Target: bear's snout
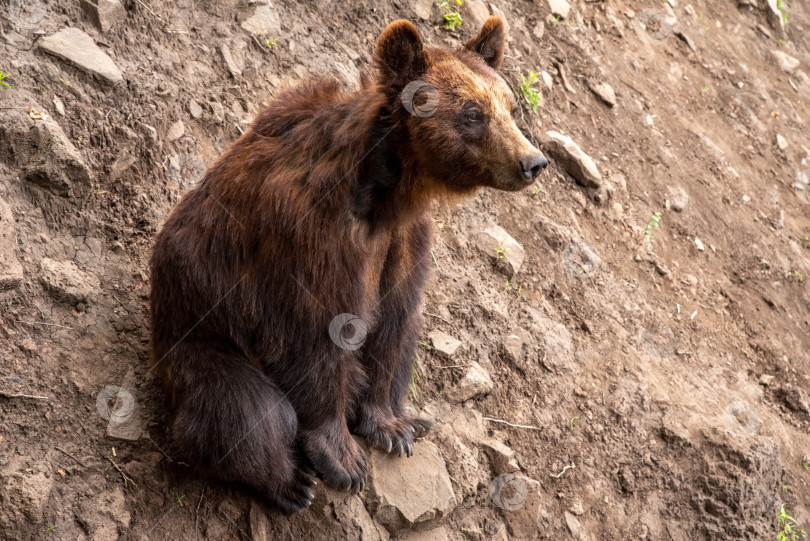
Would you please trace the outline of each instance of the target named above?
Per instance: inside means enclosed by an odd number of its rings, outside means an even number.
[[[524,176],[528,180],[535,180],[539,175],[547,166],[549,162],[543,154],[539,152],[525,156],[520,161],[520,166]]]

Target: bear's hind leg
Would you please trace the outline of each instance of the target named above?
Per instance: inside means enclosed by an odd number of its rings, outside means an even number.
[[[178,345],[171,353],[174,363],[167,359],[171,393],[175,400],[174,438],[187,458],[218,479],[240,484],[259,495],[286,514],[291,514],[309,506],[314,496],[312,487],[316,480],[295,457],[296,436],[298,423],[294,409],[284,394],[267,376],[240,353],[211,344],[190,342]]]

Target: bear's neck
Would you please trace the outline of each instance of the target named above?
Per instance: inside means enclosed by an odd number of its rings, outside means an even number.
[[[419,217],[429,210],[434,195],[430,189],[431,183],[420,177],[414,163],[404,120],[397,120],[391,117],[386,108],[381,108],[367,136],[365,154],[358,169],[358,175],[351,194],[353,214],[356,218],[367,222],[372,229],[385,228],[392,228]]]

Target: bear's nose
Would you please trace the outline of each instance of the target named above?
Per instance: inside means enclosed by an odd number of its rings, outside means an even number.
[[[545,169],[549,162],[542,153],[532,154],[523,158],[520,163],[523,173],[526,179],[533,180]]]

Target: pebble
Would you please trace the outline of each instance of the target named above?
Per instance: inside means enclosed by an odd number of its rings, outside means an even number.
[[[703,251],[705,250],[705,247],[703,243],[699,238],[695,238],[695,244],[698,250],[702,252]]]
[[[777,134],[776,137],[776,143],[778,148],[783,151],[787,149],[788,147],[788,143],[784,136]]]
[[[569,3],[565,0],[547,0],[552,14],[561,18],[564,19],[568,17],[571,7]]]
[[[779,50],[775,49],[770,52],[777,65],[782,71],[789,73],[798,68],[800,64],[799,60]]]
[[[41,39],[38,46],[48,53],[63,59],[90,74],[98,77],[105,82],[116,84],[123,81],[123,74],[110,57],[97,46],[93,38],[78,28],[67,27],[54,34]]]
[[[611,86],[604,82],[601,82],[590,85],[590,89],[607,105],[611,108],[615,106],[617,102],[615,92]]]
[[[462,344],[462,342],[450,335],[441,331],[436,330],[429,333],[429,337],[433,346],[437,352],[444,356],[449,358],[453,356]]]
[[[602,177],[593,159],[587,154],[569,137],[555,131],[548,131],[546,135],[545,147],[549,155],[559,162],[576,181],[586,187],[593,188],[599,188],[602,184]]]
[[[185,131],[185,127],[182,121],[178,120],[178,121],[172,124],[167,132],[166,137],[167,141],[172,142],[178,139],[184,135]]]

